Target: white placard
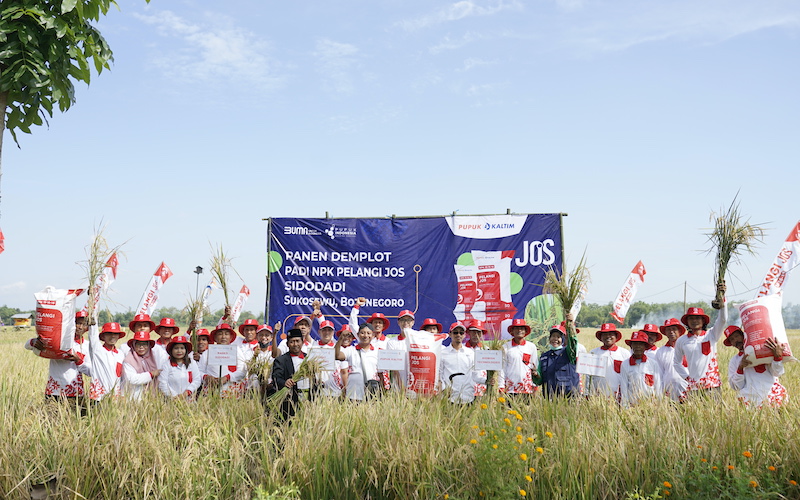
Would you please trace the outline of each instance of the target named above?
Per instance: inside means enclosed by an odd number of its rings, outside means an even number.
[[[502,368],[502,351],[496,350],[487,350],[477,349],[474,351],[475,355],[475,370],[487,370],[500,371]]]
[[[584,374],[602,377],[606,377],[606,370],[608,369],[610,358],[606,356],[599,355],[595,355],[588,353],[580,353],[577,358],[576,371],[580,374]]]
[[[398,350],[380,349],[378,353],[377,369],[380,371],[401,371],[406,370],[406,360],[407,352],[403,350]]]
[[[209,355],[208,362],[211,364],[216,364],[224,366],[229,366],[236,365],[238,360],[238,346],[234,345],[221,345],[213,344],[208,346]]]
[[[322,371],[334,371],[335,367],[335,349],[323,348],[311,348],[308,353],[308,356],[318,359],[322,364]]]

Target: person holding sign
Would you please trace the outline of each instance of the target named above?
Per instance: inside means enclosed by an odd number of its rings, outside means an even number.
[[[408,352],[408,346],[406,340],[406,329],[413,329],[415,318],[414,312],[409,310],[402,310],[399,314],[397,322],[401,332],[397,336],[387,337],[386,349],[391,350]],[[394,370],[390,372],[391,388],[392,392],[398,392],[405,393],[408,385],[408,372],[406,368],[402,370]]]
[[[533,382],[532,371],[536,369],[537,357],[537,350],[533,342],[526,342],[525,338],[532,331],[523,318],[515,318],[506,330],[512,337],[511,341],[502,346],[503,358],[502,368],[499,377],[498,386],[501,392],[505,392],[511,395],[532,395],[537,389]]]
[[[620,376],[622,363],[630,358],[630,353],[627,349],[620,348],[615,344],[622,339],[622,334],[617,330],[615,325],[611,323],[601,325],[601,330],[596,332],[596,338],[603,344],[593,350],[589,353],[605,359],[607,368],[604,376],[594,375],[589,376],[587,392],[591,395],[600,395],[608,397],[613,397],[615,401],[619,401],[619,396]]]
[[[677,318],[669,318],[659,329],[660,333],[667,337],[667,343],[656,350],[656,358],[662,368],[661,380],[664,391],[667,396],[674,401],[679,401],[680,394],[683,393],[687,385],[686,381],[681,377],[675,369],[673,364],[674,358],[674,348],[676,340],[685,333],[685,329]],[[684,356],[680,363],[686,368],[688,365]]]
[[[376,349],[385,349],[387,346],[387,339],[383,332],[388,330],[390,323],[388,319],[383,313],[377,312],[372,314],[366,322],[371,326],[373,333],[372,343]],[[366,306],[366,298],[362,297],[358,297],[351,311],[350,318],[350,327],[352,331],[358,332],[360,328],[358,320],[358,313],[361,307]],[[391,386],[390,376],[389,372],[381,371],[378,377],[382,384],[385,390],[389,390]]]
[[[747,406],[758,408],[765,404],[777,407],[781,406],[789,399],[786,389],[779,381],[779,377],[784,374],[783,359],[783,350],[780,344],[773,338],[767,339],[764,345],[773,352],[773,359],[772,363],[751,366],[748,358],[744,352],[745,337],[743,332],[739,327],[733,326],[726,327],[724,345],[734,347],[738,350],[738,354],[731,358],[728,369],[728,383],[737,393],[738,399]]]
[[[440,385],[442,390],[450,390],[449,401],[456,404],[468,404],[473,402],[478,392],[477,386],[486,382],[486,371],[479,372],[474,369],[475,359],[474,350],[466,348],[463,343],[466,332],[465,325],[459,321],[450,325],[449,337],[451,341],[450,345],[442,348],[440,362]]]
[[[646,352],[651,352],[652,345],[648,336],[647,332],[641,330],[633,333],[631,338],[625,341],[631,348],[632,354],[628,361],[622,363],[620,377],[620,399],[623,407],[628,407],[650,398],[660,398],[662,394],[660,368],[653,357],[648,358]]]
[[[244,362],[236,346],[230,345],[237,334],[230,325],[223,323],[211,332],[215,346],[232,346],[230,364],[223,365],[211,359],[213,349],[212,345],[202,354],[199,364],[200,370],[203,374],[204,394],[212,390],[219,390],[221,397],[226,398],[239,398],[242,393],[242,383],[246,370]]]
[[[341,377],[341,370],[347,366],[345,361],[334,360],[334,368],[332,371],[324,370],[320,373],[318,381],[320,385],[319,391],[320,395],[336,398],[340,397],[344,388]],[[335,350],[335,342],[333,341],[334,329],[334,324],[330,321],[325,320],[320,324],[319,333],[320,339],[312,344],[309,350],[310,354],[313,350],[322,349]]]
[[[538,368],[533,374],[534,383],[542,386],[544,394],[549,400],[558,397],[576,397],[581,395],[580,378],[576,368],[578,344],[577,337],[571,313],[567,318],[565,326],[555,325],[550,328],[549,335],[550,350],[543,353],[540,358]],[[566,335],[568,327],[570,334]]]
[[[358,345],[342,348],[344,335],[340,336],[335,345],[335,358],[340,361],[347,361],[349,368],[349,372],[346,389],[346,396],[353,401],[362,401],[380,394],[382,386],[378,380],[377,361],[378,363],[377,350],[372,344],[373,332],[372,325],[363,322],[357,329]]]
[[[723,282],[717,286],[723,297],[721,304],[715,301],[711,304],[716,308],[720,308],[720,312],[714,325],[710,330],[706,331],[710,320],[709,316],[705,314],[702,308],[691,307],[681,319],[682,323],[688,327],[689,332],[685,335],[676,340],[673,364],[676,371],[687,383],[687,387],[680,396],[681,402],[693,394],[702,394],[718,396],[721,383],[717,358],[717,342],[722,335],[728,321],[727,302],[724,296],[726,288]],[[684,367],[681,361],[685,355],[688,366]]]

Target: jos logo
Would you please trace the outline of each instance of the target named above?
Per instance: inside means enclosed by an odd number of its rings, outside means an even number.
[[[555,255],[552,248],[556,243],[551,239],[546,239],[543,241],[534,241],[530,242],[526,241],[523,242],[523,248],[522,257],[515,258],[515,264],[520,267],[527,265],[537,266],[542,265],[552,265],[555,261]]]

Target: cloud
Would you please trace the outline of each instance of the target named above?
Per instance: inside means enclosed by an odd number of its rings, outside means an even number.
[[[317,59],[319,72],[323,77],[325,87],[338,93],[352,93],[355,87],[352,72],[357,65],[359,51],[356,46],[327,39],[319,39],[317,43],[313,54]]]
[[[467,32],[459,38],[452,39],[448,34],[442,40],[442,41],[428,49],[429,53],[434,54],[434,55],[446,51],[459,49],[475,41],[488,38],[484,35],[472,32]]]
[[[0,293],[5,293],[22,292],[26,290],[27,284],[23,281],[19,281],[17,282],[8,284],[0,286]]]
[[[445,23],[459,20],[470,17],[489,16],[508,9],[521,10],[522,6],[520,2],[516,1],[511,1],[495,0],[487,2],[482,2],[466,0],[462,0],[451,4],[432,13],[412,19],[400,21],[396,24],[406,31],[415,31],[431,27]],[[486,3],[486,5],[481,5],[481,3]]]
[[[235,26],[227,17],[209,14],[207,23],[194,23],[186,20],[167,10],[151,15],[133,14],[143,22],[156,27],[158,33],[163,37],[178,39],[179,47],[172,49],[160,49],[158,44],[154,47],[161,52],[154,58],[153,63],[170,77],[178,80],[212,84],[233,85],[251,88],[272,89],[282,86],[283,77],[278,74],[279,64],[270,55],[270,44],[255,34],[243,28]]]

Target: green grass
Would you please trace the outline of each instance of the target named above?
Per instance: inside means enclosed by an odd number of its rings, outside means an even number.
[[[304,408],[289,428],[265,415],[259,401],[206,399],[193,405],[168,403],[156,398],[139,404],[107,401],[84,418],[66,406],[43,403],[42,394],[47,374],[47,362],[22,349],[22,343],[33,331],[0,331],[0,497],[28,499],[30,486],[56,476],[66,498],[304,498],[315,499],[338,498],[523,498],[565,499],[582,498],[653,498],[669,494],[676,498],[799,498],[800,490],[789,481],[800,481],[800,447],[796,446],[800,364],[791,362],[783,379],[792,398],[784,409],[752,411],[741,407],[727,388],[720,402],[695,401],[680,407],[664,401],[623,411],[607,401],[549,402],[536,398],[529,402],[486,400],[466,408],[454,407],[438,398],[415,401],[393,397],[361,405],[326,401]],[[588,350],[600,344],[586,328],[579,336]],[[719,343],[723,373],[731,352]],[[791,331],[790,342],[800,348],[800,331]]]

